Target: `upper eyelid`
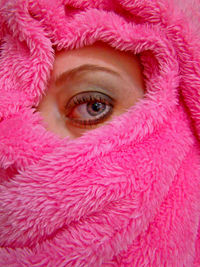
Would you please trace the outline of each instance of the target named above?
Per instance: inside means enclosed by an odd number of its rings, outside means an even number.
[[[106,72],[110,74],[114,75],[118,77],[122,76],[117,72],[116,71],[106,67],[95,65],[89,64],[85,64],[80,66],[79,66],[75,68],[68,70],[64,72],[57,77],[55,79],[55,85],[58,86],[60,85],[67,80],[72,79],[84,72],[89,72],[99,71]]]
[[[78,102],[78,97],[82,98],[83,100],[85,97],[86,101],[84,101],[80,100],[80,103],[76,103],[79,104],[86,103],[88,101],[92,101],[91,98],[94,98],[92,99],[99,101],[97,100],[104,102],[109,102],[109,104],[113,106],[115,102],[115,100],[110,96],[106,94],[96,91],[85,91],[81,93],[78,93],[69,99],[68,103],[69,104],[65,106],[65,110],[66,109],[68,105],[69,108],[71,105],[69,105],[72,100],[73,102],[73,99],[76,99]],[[107,101],[104,101],[105,100]]]

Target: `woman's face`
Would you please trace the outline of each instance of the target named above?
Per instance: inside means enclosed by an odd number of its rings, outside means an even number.
[[[141,67],[138,58],[132,54],[116,50],[104,44],[96,44],[91,46],[85,47],[77,50],[57,52],[55,56],[55,60],[50,83],[49,88],[46,94],[43,98],[38,108],[47,125],[47,129],[55,133],[61,137],[66,137],[75,138],[81,136],[84,132],[102,125],[113,118],[113,117],[122,113],[135,104],[144,94],[144,86]]]

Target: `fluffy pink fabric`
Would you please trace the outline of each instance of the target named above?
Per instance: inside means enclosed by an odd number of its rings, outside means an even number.
[[[0,62],[0,266],[60,266],[124,266],[181,267],[200,266],[200,233],[199,229],[200,207],[200,160],[199,149],[200,127],[200,39],[197,34],[199,19],[197,14],[200,9],[198,3],[190,4],[189,13],[182,15],[181,0],[174,5],[173,1],[159,0],[50,0],[1,0],[0,25],[1,51]],[[53,49],[72,49],[92,44],[100,40],[118,49],[139,54],[144,67],[147,92],[145,98],[127,112],[106,125],[90,132],[75,140],[61,139],[46,130],[40,117],[33,107],[37,105],[46,89],[54,58]]]

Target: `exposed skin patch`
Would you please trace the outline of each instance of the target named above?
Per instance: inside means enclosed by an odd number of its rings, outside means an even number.
[[[83,132],[100,126],[113,118],[113,116],[119,115],[126,111],[129,107],[133,106],[138,100],[144,96],[144,86],[142,74],[142,69],[138,57],[130,53],[118,51],[104,44],[97,43],[93,45],[76,50],[56,52],[54,66],[50,83],[47,93],[42,100],[38,108],[47,124],[47,128],[61,137],[66,137],[75,138],[81,136]],[[91,114],[87,112],[90,110]]]

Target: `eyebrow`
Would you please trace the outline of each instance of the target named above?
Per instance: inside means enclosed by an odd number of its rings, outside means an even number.
[[[73,78],[77,75],[81,74],[81,72],[85,72],[100,71],[106,72],[116,76],[120,77],[120,74],[117,72],[113,70],[106,67],[90,64],[85,64],[83,65],[82,65],[72,69],[70,69],[64,72],[57,77],[55,79],[55,84],[58,85],[62,84],[65,81]]]

